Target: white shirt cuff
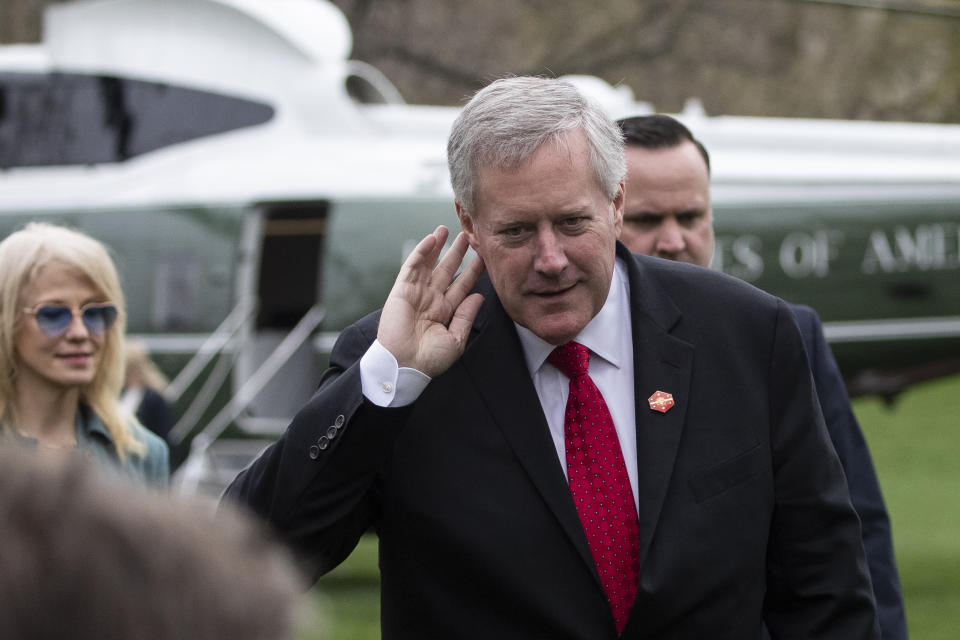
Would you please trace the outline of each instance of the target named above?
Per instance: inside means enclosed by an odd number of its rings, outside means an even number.
[[[399,367],[395,356],[376,339],[360,360],[360,371],[363,395],[373,404],[383,407],[402,407],[413,403],[419,396],[431,380],[429,376],[413,368]]]

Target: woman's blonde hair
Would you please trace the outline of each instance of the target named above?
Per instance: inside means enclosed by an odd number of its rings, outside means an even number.
[[[0,422],[9,425],[13,419],[14,386],[19,364],[14,343],[24,301],[22,297],[24,288],[48,265],[61,266],[86,278],[98,292],[118,308],[117,322],[105,333],[100,363],[92,381],[80,389],[81,400],[90,406],[103,422],[113,439],[120,459],[133,452],[141,455],[145,453],[145,444],[136,439],[123,416],[118,399],[123,382],[124,366],[123,340],[126,326],[126,311],[123,293],[115,266],[105,246],[88,235],[72,229],[43,222],[30,222],[22,229],[11,234],[0,243]]]
[[[168,386],[169,381],[152,360],[148,349],[142,341],[128,338],[125,344],[125,363],[127,380],[132,375],[136,377],[143,386],[160,393]]]

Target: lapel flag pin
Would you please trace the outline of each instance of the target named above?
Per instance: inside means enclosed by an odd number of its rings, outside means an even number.
[[[650,408],[661,413],[665,413],[674,406],[675,403],[672,395],[658,389],[655,393],[648,398]]]

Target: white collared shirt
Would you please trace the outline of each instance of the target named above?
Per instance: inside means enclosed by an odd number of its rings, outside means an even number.
[[[638,493],[633,344],[629,302],[630,295],[625,266],[617,259],[608,297],[600,311],[574,340],[591,349],[589,373],[605,399],[616,429],[631,485],[635,504],[638,509]],[[526,363],[542,406],[561,466],[567,475],[564,428],[564,414],[569,391],[569,380],[546,360],[554,346],[540,339],[527,329],[516,324]],[[403,406],[416,400],[430,381],[429,377],[415,369],[400,368],[394,356],[376,340],[360,360],[362,391],[368,400],[380,406]]]
[[[633,346],[629,301],[629,285],[624,265],[617,258],[613,278],[607,299],[600,311],[574,340],[591,350],[589,374],[599,389],[606,402],[616,429],[633,493],[635,504],[638,508],[637,459]],[[554,347],[523,327],[516,325],[527,365],[543,409],[557,453],[565,474],[567,473],[565,448],[564,419],[566,404],[569,394],[569,379],[546,360]]]

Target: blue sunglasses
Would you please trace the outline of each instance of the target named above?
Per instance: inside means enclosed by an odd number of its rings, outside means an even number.
[[[65,333],[74,318],[74,312],[72,308],[64,305],[42,304],[33,309],[24,309],[25,312],[34,316],[39,327],[49,338],[56,338]],[[83,306],[79,309],[83,323],[91,334],[102,335],[114,324],[118,313],[117,309],[112,303],[92,303]]]

